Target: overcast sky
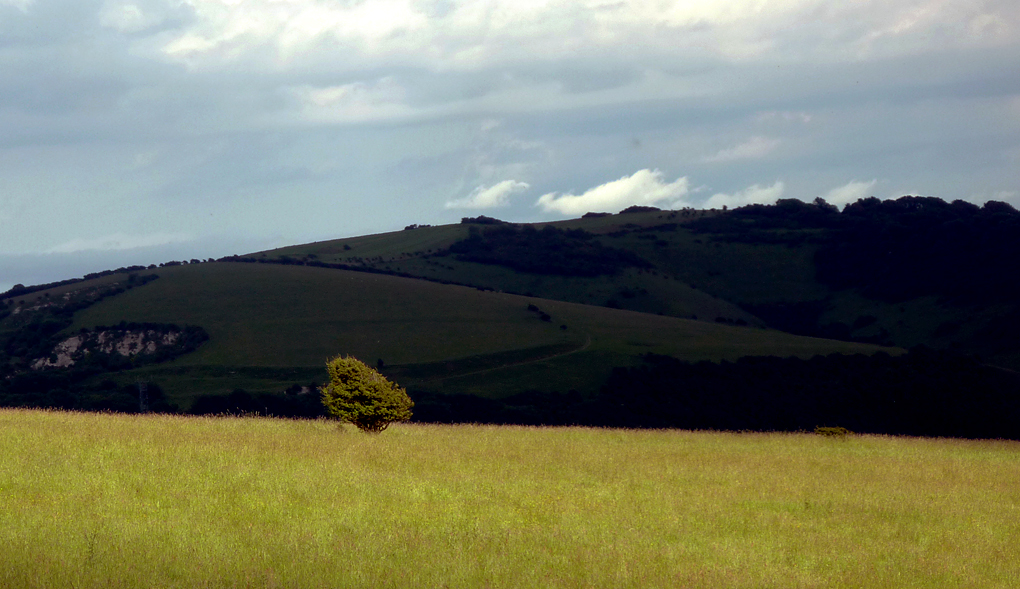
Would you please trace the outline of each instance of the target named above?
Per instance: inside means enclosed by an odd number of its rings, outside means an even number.
[[[0,289],[73,277],[111,267],[242,253],[276,246],[399,229],[410,223],[442,224],[481,214],[522,222],[569,218],[591,211],[617,211],[631,204],[708,207],[821,196],[838,205],[866,196],[930,195],[952,200],[1020,202],[1020,6],[1016,0],[705,0],[699,1],[627,0],[0,0]]]

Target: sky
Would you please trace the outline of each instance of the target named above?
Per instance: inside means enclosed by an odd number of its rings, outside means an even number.
[[[1020,7],[1016,0],[691,0],[0,0],[0,289],[64,279],[119,266],[246,253],[279,246],[401,229],[408,224],[442,224],[481,214],[517,222],[547,221],[640,205],[707,208],[820,197],[840,206],[866,196],[892,198],[908,194],[1020,205]]]

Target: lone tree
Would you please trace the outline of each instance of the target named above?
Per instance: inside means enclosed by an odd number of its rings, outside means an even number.
[[[322,402],[329,414],[342,421],[350,422],[365,432],[378,433],[386,429],[392,422],[411,419],[413,402],[407,395],[405,390],[387,379],[377,371],[354,357],[337,356],[326,363],[330,381],[320,389]]]

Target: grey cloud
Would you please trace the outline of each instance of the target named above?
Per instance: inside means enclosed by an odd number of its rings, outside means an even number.
[[[214,237],[300,241],[398,228],[409,223],[455,222],[458,214],[443,204],[509,179],[530,185],[529,194],[578,194],[640,170],[658,170],[669,180],[683,176],[706,189],[688,199],[763,194],[782,178],[782,195],[809,200],[856,180],[879,179],[873,190],[884,195],[904,188],[947,198],[1018,193],[1015,153],[1020,145],[1020,35],[1016,3],[904,0],[876,3],[775,2],[767,14],[742,12],[740,2],[643,4],[630,2],[587,12],[574,2],[506,3],[466,19],[465,1],[419,2],[420,16],[390,6],[385,19],[373,19],[371,0],[355,15],[326,12],[302,21],[302,10],[348,5],[304,2],[270,3],[38,0],[22,10],[0,2],[0,172],[0,252],[44,251],[76,239],[84,243],[115,233],[145,235],[137,226],[196,236],[196,241],[165,248],[198,248]],[[499,214],[521,221],[555,217],[519,194]],[[224,33],[256,18],[261,25],[231,39]],[[759,136],[759,149],[737,149]]]

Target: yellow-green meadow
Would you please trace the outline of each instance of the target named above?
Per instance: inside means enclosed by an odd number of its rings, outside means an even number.
[[[827,438],[810,434],[749,434],[516,427],[395,425],[381,435],[367,435],[329,421],[117,415],[0,410],[0,586],[5,587],[687,587],[938,587],[1011,588],[1020,585],[1020,443],[865,436]]]

